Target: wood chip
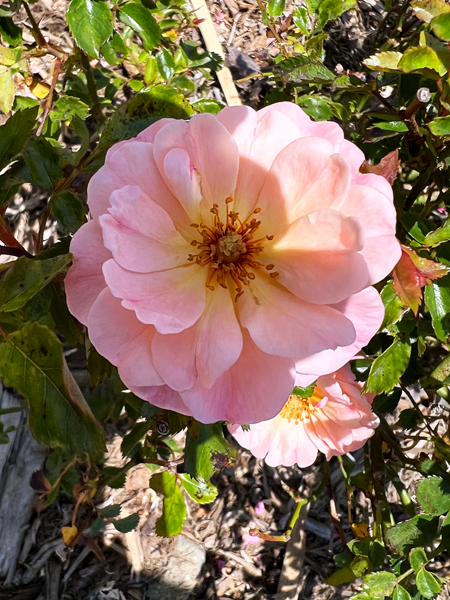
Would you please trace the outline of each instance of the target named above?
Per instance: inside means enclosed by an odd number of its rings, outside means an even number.
[[[207,6],[205,0],[190,0],[195,12],[196,18],[203,21],[198,25],[206,47],[208,51],[218,53],[224,60],[225,57],[223,49],[218,38],[217,33],[212,20],[211,15]],[[231,74],[228,68],[224,66],[221,70],[216,73],[228,106],[239,106],[242,104]]]

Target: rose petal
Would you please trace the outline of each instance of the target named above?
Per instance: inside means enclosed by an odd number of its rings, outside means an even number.
[[[327,306],[319,306],[307,303],[282,289],[272,281],[268,281],[259,276],[251,284],[251,290],[245,292],[239,300],[239,318],[242,325],[247,328],[254,342],[266,353],[298,359],[331,347],[335,348],[352,344],[356,335],[352,323],[340,312]]]
[[[210,388],[215,381],[237,361],[242,351],[242,333],[235,315],[234,304],[228,291],[218,286],[216,290],[207,292],[207,301],[204,314],[194,326],[176,335],[156,335],[153,344],[153,349],[157,368],[166,383],[175,390],[180,391],[189,389],[197,382],[201,387]]]
[[[65,288],[69,310],[80,322],[86,325],[90,309],[100,293],[106,286],[102,270],[103,263],[111,258],[111,252],[103,246],[102,231],[97,220],[91,220],[80,228],[75,234],[71,241],[70,250],[74,257],[72,266],[65,279]]]
[[[120,301],[112,295],[108,288],[104,288],[94,303],[88,317],[88,324],[90,339],[98,352],[118,368],[120,376],[126,385],[145,386],[162,385],[163,381],[155,369],[151,349],[152,340],[155,334],[155,328],[138,321],[134,312],[123,308]]]
[[[193,264],[164,271],[143,274],[139,273],[133,273],[122,268],[113,260],[109,260],[103,267],[105,279],[113,295],[122,299],[122,306],[134,311],[142,323],[153,324],[160,333],[177,333],[192,326],[204,312],[205,306],[205,286],[206,270]]]
[[[167,213],[136,186],[126,186],[111,193],[111,207],[108,215],[103,215],[99,219],[103,232],[104,244],[112,253],[119,265],[129,270],[142,273],[167,269],[185,264],[191,249],[187,241],[177,232],[171,219]]]

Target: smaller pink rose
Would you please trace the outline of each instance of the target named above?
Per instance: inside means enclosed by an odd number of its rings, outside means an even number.
[[[361,396],[362,385],[356,381],[348,364],[337,372],[319,377],[311,397],[307,398],[291,395],[281,411],[275,418],[252,425],[246,430],[238,425],[230,425],[229,429],[242,447],[249,449],[256,458],[264,458],[269,466],[291,466],[297,463],[299,467],[307,467],[314,462],[319,451],[325,454],[327,459],[361,448],[372,435],[379,422],[379,418],[370,410],[374,395]]]

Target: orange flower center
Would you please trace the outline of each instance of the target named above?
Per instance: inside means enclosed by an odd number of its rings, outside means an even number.
[[[301,421],[309,419],[313,413],[317,411],[316,405],[325,397],[319,392],[318,388],[314,388],[313,394],[308,398],[301,398],[300,396],[292,395],[289,396],[288,400],[280,412],[280,416],[289,421],[294,421],[296,425]]]
[[[208,266],[209,270],[206,285],[207,289],[214,290],[214,281],[224,288],[228,290],[228,282],[232,281],[235,287],[236,294],[235,298],[236,302],[244,291],[243,286],[248,286],[255,277],[254,270],[262,268],[272,271],[275,265],[270,264],[265,266],[255,258],[264,250],[263,241],[272,240],[274,236],[267,236],[254,240],[255,235],[262,222],[252,216],[261,212],[261,208],[255,208],[245,220],[241,221],[237,212],[229,211],[228,206],[233,198],[226,198],[226,219],[223,223],[219,216],[219,204],[214,204],[210,212],[214,215],[214,221],[211,228],[203,223],[198,224],[194,223],[190,226],[195,228],[202,238],[192,240],[191,245],[200,251],[195,255],[189,254],[188,260],[202,266]],[[271,272],[270,276],[274,278],[278,277],[278,272]]]

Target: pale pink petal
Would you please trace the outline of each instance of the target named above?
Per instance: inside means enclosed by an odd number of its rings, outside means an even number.
[[[106,286],[102,270],[103,263],[112,257],[110,251],[104,247],[101,228],[97,221],[91,220],[80,228],[71,240],[70,251],[73,255],[73,264],[65,279],[65,288],[69,310],[80,322],[86,325],[89,312],[94,302],[100,293]]]
[[[384,314],[384,306],[378,293],[374,288],[370,287],[342,302],[333,307],[344,314],[354,325],[356,332],[356,339],[351,345],[333,350],[326,350],[296,362],[297,373],[296,384],[301,386],[308,385],[320,375],[331,372],[338,369],[356,355],[371,339],[377,332],[383,320]]]
[[[326,140],[312,137],[296,140],[281,151],[276,158],[265,181],[256,205],[261,209],[262,233],[272,235],[284,230],[293,221],[313,211],[332,207],[338,209],[346,197],[350,182],[350,172],[347,162],[339,155],[334,155],[332,144]]]
[[[382,176],[371,173],[364,174],[360,173],[352,175],[352,184],[356,185],[360,185],[370,187],[375,189],[382,193],[393,203],[393,191],[391,186],[387,180]]]
[[[292,121],[302,131],[309,128],[312,122],[309,116],[297,105],[291,102],[281,102],[272,104],[265,107],[257,112],[259,121],[269,113],[274,112],[281,112]]]
[[[327,304],[339,302],[351,295],[358,292],[369,284],[369,274],[364,258],[359,252],[364,244],[364,231],[356,218],[349,218],[334,210],[326,209],[313,212],[293,222],[282,237],[268,247],[265,258],[269,262],[275,265],[274,271],[279,273],[278,281],[303,300],[316,304]]]
[[[201,387],[210,388],[215,381],[237,361],[242,351],[242,332],[235,316],[234,303],[228,291],[219,287],[213,291],[208,291],[205,311],[203,315],[194,326],[176,335],[156,335],[153,344],[153,350],[158,371],[169,386],[178,391],[183,391],[189,389],[197,382]]]
[[[218,113],[217,118],[220,123],[226,128],[233,137],[237,145],[240,155],[248,156],[250,152],[257,123],[257,112],[253,109],[247,106],[240,106],[238,107],[226,107]]]
[[[156,328],[139,322],[134,312],[125,309],[117,298],[113,297],[109,289],[105,288],[94,303],[89,313],[88,324],[90,340],[100,354],[106,358],[118,368],[120,376],[126,385],[145,386],[162,385],[163,381],[157,372],[154,366],[151,347]]]
[[[97,217],[108,212],[110,205],[110,197],[112,192],[128,185],[136,185],[157,204],[164,208],[179,227],[187,231],[189,230],[190,220],[178,201],[169,190],[158,170],[153,155],[153,144],[130,140],[115,151],[108,162],[93,175],[88,186],[88,203],[92,216]]]
[[[265,352],[269,354],[291,357],[297,359],[308,356],[329,348],[335,348],[352,344],[356,335],[352,323],[340,312],[327,306],[321,306],[310,304],[285,291],[270,279],[258,275],[251,285],[251,289],[245,292],[238,301],[239,318],[242,325],[247,328],[254,342]]]
[[[128,388],[137,396],[160,408],[173,411],[185,415],[192,416],[190,409],[185,405],[179,393],[173,390],[168,385],[154,386],[149,387],[128,385]]]
[[[142,273],[167,269],[185,264],[192,248],[175,228],[173,222],[167,213],[136,186],[126,186],[111,193],[111,207],[108,214],[102,215],[99,219],[103,232],[104,245],[111,251],[114,258],[120,266],[129,270]]]
[[[197,220],[200,215],[200,203],[202,199],[202,192],[200,183],[201,177],[191,162],[190,156],[186,150],[178,148],[173,148],[165,155],[163,165],[164,174],[170,184],[171,189],[193,221]]]
[[[296,457],[295,461],[300,468],[305,468],[312,465],[316,460],[318,453],[318,447],[309,437],[304,423],[300,422],[296,427],[297,433],[297,441]]]
[[[210,208],[213,203],[223,204],[228,197],[234,197],[239,166],[239,155],[236,143],[228,131],[213,115],[204,113],[196,115],[187,123],[182,121],[175,121],[168,124],[156,134],[154,144],[154,155],[160,171],[170,187],[171,183],[165,172],[164,161],[166,156],[169,151],[176,148],[185,150],[190,158],[190,169],[196,170],[200,179],[203,198]],[[177,185],[181,185],[179,179]]]
[[[353,177],[359,175],[359,171],[361,166],[365,160],[364,153],[353,143],[343,138],[339,152],[339,153],[343,155],[349,164],[351,171]]]
[[[292,370],[293,360],[277,356],[271,356],[261,351],[252,341],[248,335],[244,333],[244,346],[239,360],[227,371],[220,377],[210,389],[198,386],[194,386],[191,390],[181,392],[182,399],[191,409],[194,417],[205,423],[210,423],[222,420],[233,422],[250,423],[271,418],[280,411],[287,397],[293,389],[294,379],[294,374]]]
[[[357,185],[352,185],[341,209],[344,214],[358,218],[361,222],[365,233],[365,246],[361,253],[364,257],[369,270],[371,284],[378,282],[391,272],[400,258],[401,254],[400,244],[395,237],[396,211],[394,205],[383,193],[372,187]]]
[[[169,124],[175,120],[172,118],[162,118],[157,121],[141,132],[138,135],[136,139],[140,141],[145,142],[153,143],[156,135],[162,128]]]
[[[119,266],[114,260],[109,260],[103,267],[105,279],[113,295],[122,299],[122,306],[135,312],[140,321],[147,324],[153,324],[160,333],[177,333],[192,326],[204,312],[206,291],[205,284],[206,270],[194,264],[165,271],[142,274],[128,271]]]

